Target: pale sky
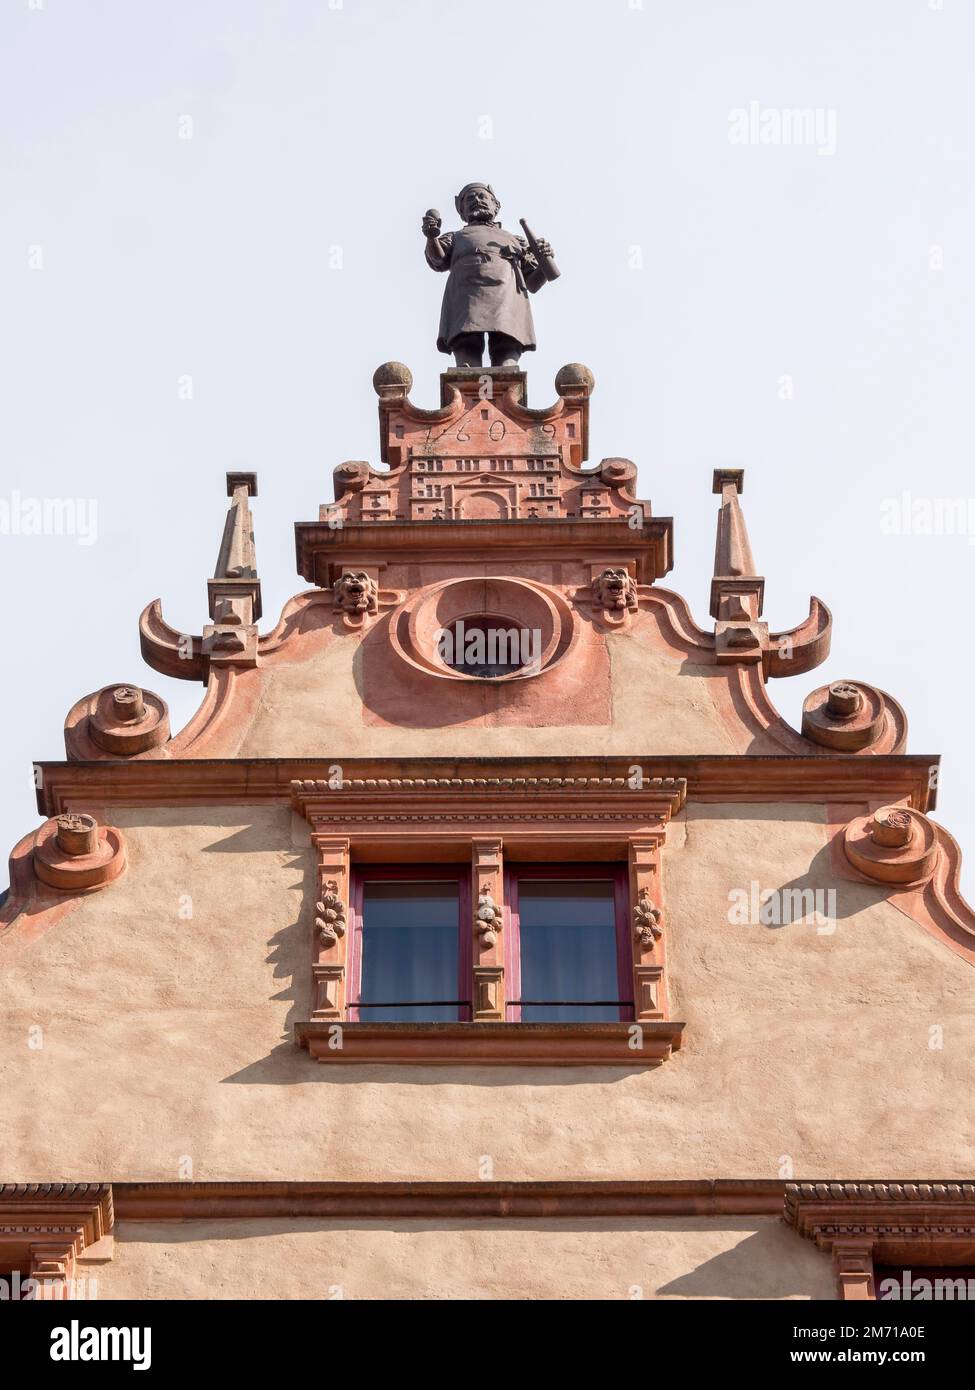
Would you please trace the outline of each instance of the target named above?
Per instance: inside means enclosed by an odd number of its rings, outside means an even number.
[[[641,495],[675,521],[676,568],[664,583],[684,594],[705,627],[717,500],[710,491],[715,466],[745,466],[744,506],[773,630],[801,622],[813,592],[834,612],[833,655],[814,673],[769,683],[772,699],[796,727],[805,694],[834,677],[859,678],[889,691],[907,708],[910,752],[944,755],[937,817],[962,843],[969,897],[975,897],[975,811],[964,795],[975,746],[970,694],[975,507],[966,534],[889,534],[884,501],[975,498],[971,393],[975,350],[974,0],[536,0],[342,0],[1,0],[2,127],[0,592],[4,595],[1,857],[37,822],[30,761],[64,757],[62,721],[75,700],[112,682],[134,681],[163,695],[178,730],[198,706],[204,687],[155,674],[139,657],[137,615],[156,596],[174,627],[199,633],[227,504],[224,472],[256,469],[261,492],[253,507],[267,630],[301,581],[294,570],[293,521],[314,519],[342,459],[380,460],[372,370],[392,358],[412,367],[417,405],[438,404],[436,332],[443,282],[425,267],[419,220],[432,205],[454,226],[453,194],[471,179],[493,183],[509,228],[522,216],[553,245],[563,276],[533,299],[539,350],[526,358],[532,404],[554,401],[553,375],[564,362],[583,361],[595,372],[590,462],[620,454],[639,463]],[[28,498],[95,502],[81,535],[11,535]],[[809,143],[735,143],[735,110],[773,136],[780,111],[818,112]]]

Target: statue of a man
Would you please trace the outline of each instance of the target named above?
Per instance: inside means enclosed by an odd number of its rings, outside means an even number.
[[[538,291],[547,278],[525,240],[502,228],[497,218],[501,206],[489,184],[469,183],[457,195],[454,206],[466,225],[459,231],[442,235],[440,214],[428,211],[421,226],[426,240],[425,260],[434,270],[449,273],[443,301],[437,346],[441,352],[454,354],[457,367],[481,367],[486,333],[491,366],[517,366],[522,352],[535,350],[534,326],[528,295]],[[542,256],[552,256],[548,242],[538,239],[536,244]]]

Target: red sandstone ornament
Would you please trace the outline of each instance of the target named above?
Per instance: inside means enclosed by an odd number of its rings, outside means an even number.
[[[801,731],[804,737],[824,747],[843,752],[858,752],[863,751],[888,752],[901,751],[906,740],[907,722],[900,705],[887,694],[861,681],[840,680],[814,690],[804,701]]]
[[[163,756],[162,748],[171,738],[167,703],[152,692],[133,685],[111,684],[75,703],[65,721],[65,745],[69,759],[90,760],[109,755],[113,757]]]
[[[99,826],[94,817],[86,813],[68,812],[47,821],[37,832],[33,850],[33,865],[37,877],[48,886],[63,891],[76,893],[95,890],[110,882],[120,874],[125,866],[124,842],[120,831],[111,826]]]
[[[640,891],[633,915],[635,937],[643,947],[652,951],[655,943],[663,934],[659,924],[661,917],[660,911],[654,903],[648,889],[644,887]]]
[[[915,884],[930,878],[938,860],[940,849],[935,827],[925,815],[906,806],[890,805],[851,821],[844,833],[844,847],[848,860],[862,873],[878,882],[896,884]]]
[[[316,905],[317,912],[316,923],[322,945],[326,947],[334,946],[339,938],[346,934],[346,908],[338,894],[338,882],[332,878],[325,885],[326,891]]]

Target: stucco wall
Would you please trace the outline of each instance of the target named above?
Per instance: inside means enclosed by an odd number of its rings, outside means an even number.
[[[394,1223],[259,1220],[117,1223],[114,1260],[107,1264],[80,1267],[79,1273],[97,1279],[99,1298],[448,1299],[618,1299],[835,1298],[830,1259],[776,1218],[627,1221]]]
[[[37,935],[37,923],[16,923],[0,940],[0,1173],[6,1181],[133,1179],[478,1179],[489,1162],[495,1180],[616,1177],[969,1176],[975,1144],[975,1037],[971,968],[884,900],[879,887],[838,882],[836,931],[828,936],[805,924],[778,928],[728,923],[729,888],[831,882],[821,807],[692,805],[670,829],[664,865],[673,1011],[688,1022],[683,1049],[659,1069],[410,1068],[319,1065],[291,1043],[291,1023],[308,1015],[313,860],[305,825],[284,809],[108,810],[127,836],[130,863],[122,878]],[[943,1028],[943,1048],[928,1047],[934,1025]]]
[[[582,748],[590,755],[728,754],[757,748],[754,736],[731,719],[726,670],[691,660],[666,641],[656,612],[640,611],[628,629],[606,636],[581,619],[579,642],[558,667],[528,681],[490,687],[416,675],[392,654],[383,617],[364,637],[328,626],[302,635],[270,658],[249,680],[263,683],[256,712],[239,748],[241,757],[510,755],[514,737],[522,755],[563,755],[567,748]],[[767,752],[781,752],[769,739]]]

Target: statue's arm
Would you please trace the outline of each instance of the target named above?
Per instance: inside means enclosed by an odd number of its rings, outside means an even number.
[[[526,286],[531,293],[536,293],[546,282],[546,278],[530,252],[527,258],[523,263],[523,272]]]
[[[425,238],[425,258],[429,266],[436,271],[447,271],[450,264],[454,234],[441,234],[441,217],[435,209],[430,209],[424,216],[422,223],[422,232]]]
[[[524,238],[518,238],[522,250],[521,267],[526,287],[532,293],[536,293],[546,282],[546,278]],[[548,248],[548,243],[540,243],[542,247]]]
[[[449,271],[453,238],[451,233],[427,239],[425,245],[425,258],[428,265],[436,271]]]

